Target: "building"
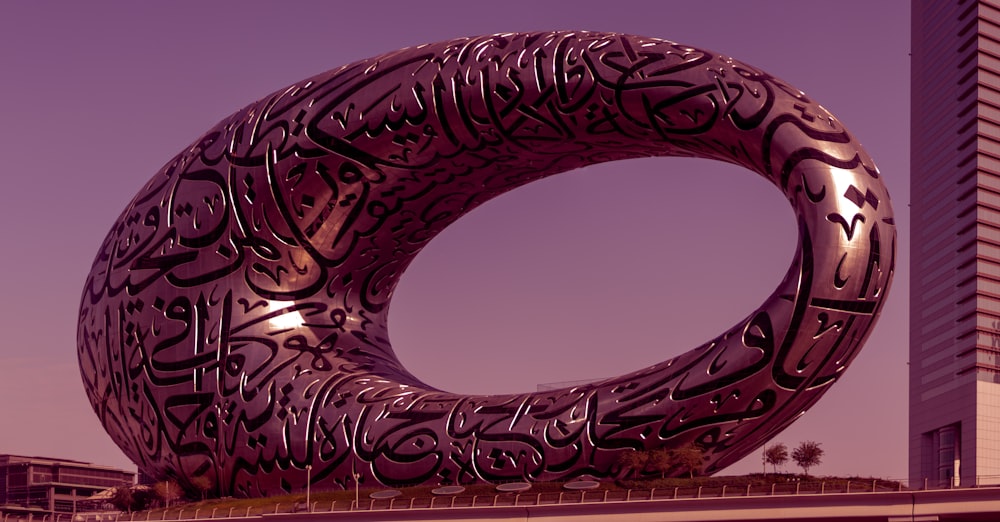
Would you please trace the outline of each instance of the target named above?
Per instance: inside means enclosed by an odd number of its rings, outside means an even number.
[[[911,157],[911,217],[910,387],[909,464],[911,482],[938,486],[1000,484],[1000,0],[986,1],[965,0],[921,1],[912,2]]]
[[[0,455],[0,514],[71,514],[83,510],[81,505],[90,497],[109,488],[124,485],[133,485],[136,473],[70,460],[10,455]]]

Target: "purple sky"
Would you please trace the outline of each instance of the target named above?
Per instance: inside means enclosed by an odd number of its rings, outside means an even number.
[[[84,396],[75,354],[76,313],[84,281],[101,240],[130,198],[168,159],[229,113],[297,80],[346,63],[411,45],[486,33],[556,29],[612,31],[663,38],[733,56],[788,81],[827,107],[859,138],[878,163],[893,197],[901,239],[895,281],[879,325],[843,379],[810,412],[775,439],[792,446],[805,439],[821,442],[827,455],[815,474],[906,476],[908,245],[909,3],[904,1],[768,2],[615,1],[395,2],[266,2],[262,1],[166,2],[34,2],[16,0],[0,5],[0,94],[4,99],[0,137],[3,185],[0,191],[0,273],[5,274],[0,309],[0,452],[70,458],[134,469],[102,429]],[[463,394],[529,391],[543,383],[615,376],[687,351],[735,324],[768,296],[787,269],[795,244],[793,214],[778,191],[748,171],[710,161],[669,158],[603,164],[546,179],[505,195],[472,212],[432,241],[403,277],[390,316],[391,340],[401,360],[427,383]],[[759,454],[729,468],[734,474],[761,470]]]

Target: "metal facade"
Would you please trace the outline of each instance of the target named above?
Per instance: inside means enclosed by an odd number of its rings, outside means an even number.
[[[99,250],[82,297],[78,334],[79,359],[89,400],[115,441],[149,476],[208,481],[218,494],[258,495],[304,488],[307,483],[328,487],[452,483],[622,476],[622,453],[697,444],[704,450],[704,470],[712,473],[754,450],[816,402],[855,357],[877,317],[890,283],[895,253],[895,228],[889,199],[875,164],[840,122],[809,97],[776,77],[728,57],[658,39],[606,33],[554,32],[483,36],[414,47],[345,66],[292,85],[234,113],[169,162],[129,204]],[[389,342],[387,315],[393,288],[412,258],[443,228],[488,199],[546,176],[597,162],[651,156],[692,156],[735,163],[768,179],[787,198],[798,220],[799,248],[786,276],[771,296],[741,322],[701,347],[642,370],[590,384],[524,394],[464,396],[433,389],[403,368]],[[628,313],[627,304],[610,303],[606,314]],[[678,351],[664,331],[664,351]]]

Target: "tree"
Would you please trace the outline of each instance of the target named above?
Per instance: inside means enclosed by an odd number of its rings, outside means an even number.
[[[114,488],[110,502],[117,510],[130,512],[145,509],[149,506],[155,494],[147,487],[141,486],[119,486]]]
[[[765,457],[765,461],[773,466],[774,472],[776,474],[778,465],[783,465],[788,461],[789,455],[786,445],[783,443],[778,443],[766,448],[764,453]]]
[[[699,472],[704,461],[704,451],[698,444],[690,443],[679,448],[669,449],[669,458],[673,465],[687,471],[690,478],[693,478],[695,474]]]
[[[674,466],[673,458],[669,450],[663,448],[648,453],[647,466],[656,471],[660,472],[661,478],[665,477],[667,472]]]
[[[153,488],[156,495],[163,503],[164,507],[170,507],[172,502],[180,498],[182,491],[180,486],[176,482],[168,480],[156,483]]]
[[[192,487],[200,494],[201,500],[205,500],[208,492],[213,488],[213,481],[208,475],[200,475],[191,478],[190,481]]]
[[[134,499],[133,491],[130,486],[118,486],[113,489],[110,503],[117,509],[121,511],[131,512],[133,507]]]
[[[792,453],[792,458],[799,467],[803,468],[805,475],[808,476],[809,469],[821,464],[821,459],[825,452],[820,448],[820,444],[812,441],[806,441],[801,443]]]
[[[132,487],[133,501],[132,509],[135,511],[147,509],[153,504],[156,499],[156,494],[151,487],[141,485],[137,485]]]
[[[637,479],[639,474],[647,465],[649,461],[649,453],[632,449],[633,450],[627,450],[618,455],[618,463],[625,469],[633,470],[632,471]]]

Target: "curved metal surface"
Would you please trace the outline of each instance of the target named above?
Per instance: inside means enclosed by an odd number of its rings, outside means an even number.
[[[352,64],[302,81],[242,109],[202,136],[155,175],[123,212],[100,248],[83,292],[78,329],[78,354],[88,398],[115,441],[148,475],[208,479],[217,494],[259,495],[304,488],[309,464],[313,483],[353,488],[355,472],[366,486],[620,476],[619,454],[627,449],[700,444],[706,449],[706,471],[715,471],[749,453],[812,405],[853,359],[876,319],[891,279],[896,237],[889,200],[873,162],[835,117],[789,84],[731,58],[657,39],[606,33],[553,32],[483,36],[409,48]],[[786,195],[798,220],[799,248],[785,279],[760,308],[709,343],[659,364],[597,383],[547,392],[470,397],[432,389],[402,367],[389,344],[386,317],[393,289],[410,260],[443,228],[478,205],[520,185],[583,165],[639,156],[694,156],[736,163],[762,175]]]

